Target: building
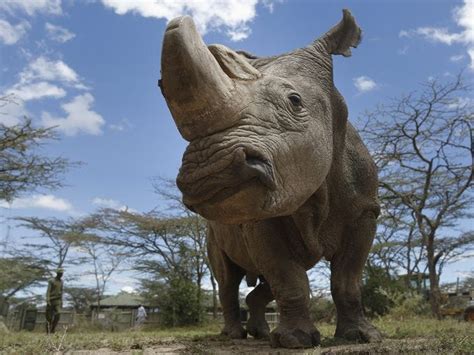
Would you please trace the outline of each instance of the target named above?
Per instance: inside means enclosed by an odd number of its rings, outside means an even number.
[[[157,309],[152,307],[146,303],[140,295],[126,292],[122,292],[116,295],[104,298],[100,303],[96,302],[90,305],[92,320],[94,322],[98,322],[103,326],[113,331],[126,329],[135,326],[137,312],[139,305],[144,305],[148,315],[145,325],[158,325],[159,319]]]

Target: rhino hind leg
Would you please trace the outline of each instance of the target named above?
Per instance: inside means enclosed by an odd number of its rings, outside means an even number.
[[[363,269],[374,238],[376,226],[375,217],[372,213],[368,213],[359,219],[355,226],[351,226],[344,236],[344,242],[341,250],[331,261],[331,293],[337,309],[337,324],[335,336],[349,340],[367,342],[377,342],[382,340],[380,332],[365,318],[362,303],[360,286]]]
[[[249,308],[250,316],[247,322],[246,328],[248,333],[257,339],[268,339],[270,334],[270,330],[267,322],[265,318],[265,313],[266,305],[274,299],[274,298],[269,285],[264,279],[247,295],[246,302]]]
[[[242,339],[247,337],[247,331],[241,326],[239,296],[239,286],[241,281],[245,274],[245,271],[231,261],[221,250],[216,247],[209,247],[209,260],[219,286],[219,298],[223,310],[224,322],[224,327],[221,334],[229,337],[233,339]]]

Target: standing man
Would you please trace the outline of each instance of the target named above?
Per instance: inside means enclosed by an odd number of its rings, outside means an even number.
[[[138,309],[137,311],[136,324],[135,322],[136,327],[141,327],[144,323],[147,317],[147,314],[145,308],[140,304]]]
[[[46,307],[46,330],[47,334],[54,333],[60,318],[60,312],[62,305],[63,283],[61,279],[64,272],[62,268],[57,269],[57,274],[55,278],[51,278],[48,282],[48,287],[46,297],[47,306]]]

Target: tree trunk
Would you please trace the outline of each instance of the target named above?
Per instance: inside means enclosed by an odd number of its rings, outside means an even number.
[[[438,320],[442,319],[440,310],[441,302],[441,293],[439,287],[439,278],[437,274],[435,257],[434,254],[434,236],[429,236],[428,239],[427,252],[428,262],[428,266],[430,285],[430,301],[432,313]]]
[[[211,270],[210,275],[210,280],[212,287],[213,306],[213,319],[217,319],[217,306],[218,308],[217,299],[217,289],[215,280]]]
[[[198,273],[197,280],[197,293],[198,311],[198,323],[201,323],[202,319],[202,289],[201,285],[202,281],[202,277],[201,273]]]

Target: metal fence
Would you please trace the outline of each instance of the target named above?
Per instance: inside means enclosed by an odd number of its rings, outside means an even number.
[[[65,328],[71,328],[80,325],[98,325],[105,330],[116,331],[120,331],[135,327],[137,326],[136,321],[136,309],[126,310],[111,308],[95,312],[91,315],[87,316],[83,314],[78,314],[72,310],[62,309],[60,319],[58,325],[58,329]],[[18,307],[14,310],[9,312],[6,318],[6,324],[8,328],[14,331],[26,330],[33,331],[42,331],[46,329],[46,317],[45,310],[25,307]],[[146,326],[158,326],[159,322],[159,313],[149,313],[146,320],[143,325]]]
[[[265,318],[270,327],[270,328],[274,328],[278,325],[280,316],[281,315],[277,312],[269,312],[265,313]],[[245,325],[247,321],[248,317],[248,314],[246,310],[241,310],[241,320],[243,325]],[[217,316],[217,321],[220,323],[224,323],[223,313],[218,311]],[[214,313],[208,312],[207,315],[209,319],[212,319]]]
[[[137,313],[137,309],[122,310],[120,309],[111,308],[107,309],[101,309],[100,311],[94,310],[92,317],[92,322],[96,322],[102,326],[106,329],[113,331],[119,331],[131,328],[138,326],[136,322]],[[160,321],[158,313],[149,312],[143,326],[158,326]]]
[[[34,331],[35,330],[46,330],[46,321],[45,310],[40,310],[33,308],[19,307],[8,313],[6,324],[9,329],[17,331],[24,330]],[[66,327],[71,327],[75,324],[76,314],[73,310],[62,310],[60,319],[58,325],[59,328]]]
[[[136,320],[137,309],[131,309],[123,310],[121,309],[111,308],[109,309],[101,309],[99,312],[95,311],[90,315],[78,314],[72,310],[62,309],[58,329],[65,328],[72,328],[81,325],[98,325],[105,330],[114,331],[121,331],[132,328],[137,327]],[[45,310],[25,307],[19,307],[9,312],[6,318],[6,324],[8,328],[14,331],[28,330],[31,331],[44,331],[46,328],[46,323]],[[160,320],[159,313],[149,312],[146,320],[143,325],[149,327],[159,326]],[[266,312],[265,317],[271,329],[276,327],[279,321],[279,313],[275,312]],[[243,310],[241,316],[242,324],[245,325],[248,315],[246,310]],[[222,312],[217,312],[217,321],[223,323],[224,321]],[[209,320],[213,317],[213,313],[207,313]]]

